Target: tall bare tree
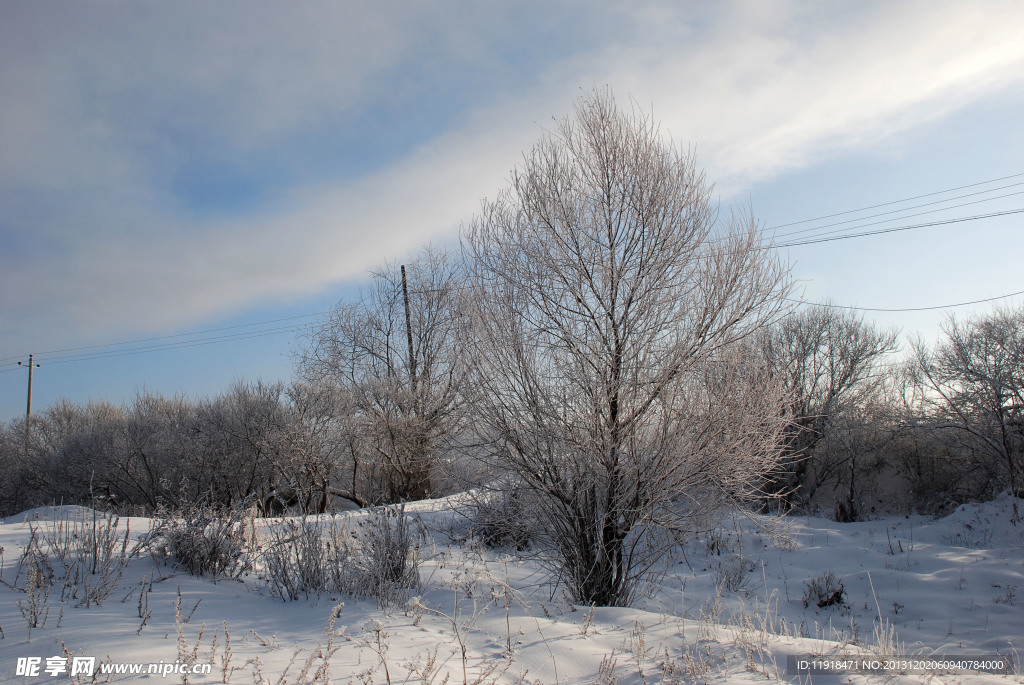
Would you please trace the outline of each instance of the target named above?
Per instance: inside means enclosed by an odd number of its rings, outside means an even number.
[[[194,423],[196,451],[188,472],[184,473],[195,492],[194,498],[207,498],[210,503],[229,507],[251,498],[261,505],[266,504],[280,487],[289,484],[288,479],[277,478],[278,465],[288,460],[288,450],[281,428],[289,412],[283,383],[250,382],[238,380],[224,393],[210,401],[202,402],[194,411]]]
[[[458,431],[464,405],[460,392],[465,365],[457,346],[460,321],[458,288],[460,277],[457,263],[439,250],[428,248],[402,270],[390,264],[374,274],[371,283],[355,303],[338,305],[325,323],[311,334],[299,358],[299,372],[308,382],[333,384],[351,399],[346,405],[351,414],[343,419],[351,436],[352,458],[365,464],[364,475],[371,492],[352,495],[370,501],[420,500],[433,494],[434,471],[449,436]]]
[[[464,252],[471,285],[467,300],[472,319],[473,404],[480,426],[493,441],[494,455],[532,492],[557,571],[576,601],[609,605],[628,603],[642,572],[663,553],[658,530],[687,527],[723,498],[747,497],[778,456],[781,396],[735,344],[778,313],[788,288],[788,271],[765,244],[756,222],[745,213],[720,221],[711,200],[711,188],[696,169],[693,155],[665,142],[649,116],[619,109],[609,91],[596,91],[577,102],[574,119],[565,119],[527,154],[506,188],[465,227]]]

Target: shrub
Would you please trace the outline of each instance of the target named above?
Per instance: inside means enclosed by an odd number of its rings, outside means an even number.
[[[716,586],[724,590],[732,592],[738,592],[745,589],[750,573],[755,569],[755,563],[750,559],[737,552],[716,564],[713,571]]]
[[[513,548],[518,551],[526,550],[531,541],[531,529],[528,519],[527,506],[524,499],[526,492],[516,492],[511,486],[481,494],[475,501],[470,514],[474,532],[486,546],[501,548]]]
[[[806,609],[811,603],[820,608],[835,605],[841,605],[845,603],[845,591],[842,582],[837,578],[831,569],[805,583],[805,590],[803,596],[803,604]]]
[[[226,510],[203,504],[190,507],[169,515],[160,522],[156,535],[155,553],[165,557],[173,557],[177,564],[189,573],[200,577],[210,575],[215,582],[220,577],[237,579],[251,569],[254,543],[253,515],[248,499]]]
[[[376,597],[382,606],[388,606],[404,602],[408,597],[409,591],[419,588],[419,566],[422,558],[420,542],[415,540],[403,504],[391,506],[372,508],[357,533],[361,549],[356,561],[358,577],[356,584],[356,594],[366,594]]]
[[[56,516],[52,521],[30,522],[30,538],[22,556],[19,571],[23,568],[37,588],[51,586],[60,589],[60,601],[74,601],[76,606],[89,607],[102,604],[116,588],[129,561],[136,555],[142,544],[132,540],[128,525],[122,527],[118,516],[82,509],[74,509]]]
[[[285,601],[298,599],[329,592],[351,592],[351,569],[350,558],[354,546],[352,535],[332,518],[325,522],[304,517],[300,519],[288,519],[270,529],[270,540],[263,549],[264,579],[271,591]]]
[[[382,607],[403,603],[408,598],[409,592],[419,587],[420,542],[416,540],[404,511],[404,505],[372,508],[354,529],[342,524],[335,517],[323,521],[305,518],[286,520],[271,528],[263,552],[263,577],[272,593],[287,601],[332,592],[348,594],[358,597],[373,596]]]

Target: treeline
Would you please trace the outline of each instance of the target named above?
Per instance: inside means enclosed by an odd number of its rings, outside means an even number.
[[[469,410],[458,387],[463,373],[452,367],[456,338],[429,330],[429,307],[446,298],[454,305],[455,280],[437,280],[439,253],[431,252],[410,267],[410,274],[430,274],[428,282],[414,279],[409,305],[421,320],[414,322],[418,385],[414,396],[400,346],[406,342],[400,280],[392,268],[379,271],[364,300],[337,306],[325,325],[308,338],[297,366],[308,379],[284,383],[239,382],[217,398],[196,400],[143,393],[127,404],[61,402],[32,417],[31,444],[26,455],[24,417],[0,427],[0,514],[7,516],[38,505],[95,503],[124,512],[150,512],[202,502],[227,507],[249,498],[267,513],[288,509],[316,514],[341,507],[400,502],[446,494],[484,476]],[[768,367],[785,385],[787,423],[780,446],[781,464],[764,478],[765,507],[803,512],[830,511],[841,521],[871,516],[872,510],[938,513],[965,501],[985,500],[1008,488],[1024,497],[1024,308],[996,310],[989,314],[947,320],[939,344],[914,343],[909,350],[898,350],[895,331],[883,331],[843,309],[807,305],[759,334],[743,351]],[[372,360],[367,367],[340,353],[341,345]],[[375,343],[386,352],[373,354]]]
[[[326,435],[324,411],[329,400],[307,386],[240,382],[219,397],[195,401],[144,393],[123,407],[97,401],[83,406],[63,401],[32,417],[30,445],[26,456],[24,419],[14,420],[3,428],[2,461],[5,478],[0,497],[5,514],[44,504],[97,504],[125,512],[152,512],[160,508],[204,502],[229,508],[246,498],[271,511],[293,504],[307,511],[324,511],[340,477],[335,442]]]
[[[769,480],[771,493],[779,495],[785,507],[802,511],[831,510],[837,520],[854,520],[871,514],[872,510],[940,513],[962,502],[988,499],[1007,489],[1022,498],[1024,491],[1024,307],[996,309],[990,313],[948,318],[941,328],[940,340],[931,346],[919,338],[900,351],[895,330],[882,331],[844,308],[809,304],[759,336],[762,358],[785,383],[790,424],[786,427],[781,466]]]
[[[32,417],[27,449],[24,417],[0,426],[0,516],[49,504],[96,504],[123,512],[150,513],[161,508],[175,509],[201,503],[227,509],[247,500],[269,514],[289,509],[309,513],[422,499],[468,483],[466,435],[465,364],[459,357],[456,269],[448,256],[429,250],[411,265],[411,339],[406,326],[402,281],[397,267],[380,270],[358,304],[339,304],[321,327],[301,342],[296,366],[300,379],[291,383],[239,382],[217,398],[195,400],[141,392],[132,402],[120,406],[98,401],[81,406],[65,400]]]

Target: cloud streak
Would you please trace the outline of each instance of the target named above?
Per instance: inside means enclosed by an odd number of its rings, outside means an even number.
[[[384,258],[400,256],[430,239],[450,238],[486,195],[493,196],[512,167],[554,115],[567,113],[578,88],[607,83],[622,97],[631,93],[680,143],[696,145],[700,161],[726,197],[752,184],[851,150],[883,147],[902,134],[1022,83],[1024,47],[1015,28],[1024,25],[1024,9],[1018,3],[892,3],[814,6],[779,2],[685,7],[651,1],[626,14],[612,7],[565,5],[552,17],[541,6],[495,5],[487,12],[441,3],[388,12],[367,4],[195,4],[188,13],[160,5],[5,5],[0,40],[0,127],[0,238],[0,311],[9,324],[0,338],[0,352],[59,339],[167,330],[231,311],[314,292],[332,283],[361,276]],[[214,161],[260,181],[235,205],[210,210],[181,193],[183,174],[198,173]]]

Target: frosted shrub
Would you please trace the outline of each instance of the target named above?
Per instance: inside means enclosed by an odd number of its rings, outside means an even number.
[[[738,592],[745,589],[749,578],[749,574],[754,570],[755,566],[754,562],[741,554],[735,553],[724,560],[715,565],[713,572],[716,586],[724,590],[732,592]]]
[[[475,533],[484,544],[490,547],[505,548],[513,548],[521,552],[530,545],[531,533],[524,496],[526,494],[517,492],[511,486],[482,494],[475,502],[470,514]]]
[[[263,577],[272,593],[287,601],[334,592],[360,597],[373,596],[383,607],[405,602],[410,591],[419,587],[420,545],[412,531],[402,505],[371,509],[353,530],[333,517],[322,521],[308,518],[286,520],[269,530],[269,537],[263,544]]]
[[[304,518],[288,519],[270,529],[270,538],[263,549],[264,579],[271,591],[285,601],[331,592],[351,593],[353,581],[350,557],[355,544],[350,533],[333,519],[322,521]]]
[[[159,525],[154,553],[173,558],[177,564],[194,576],[209,576],[216,580],[221,577],[235,579],[240,577],[250,570],[252,563],[253,531],[253,516],[247,501],[225,511],[206,505],[199,505],[178,511],[165,518]]]
[[[47,583],[59,588],[61,602],[74,602],[75,606],[88,607],[102,604],[115,590],[129,561],[136,555],[142,543],[131,540],[131,530],[115,515],[92,511],[88,514],[72,513],[56,516],[49,522],[30,522],[30,541],[24,552],[22,563],[26,568],[44,572]]]
[[[361,523],[357,533],[360,546],[360,553],[357,559],[358,577],[356,584],[356,594],[365,594],[376,597],[382,606],[388,606],[404,602],[408,599],[409,591],[419,588],[419,567],[421,560],[421,546],[414,536],[404,509],[404,504],[371,509],[365,521]]]
[[[30,538],[19,563],[18,577],[15,582],[24,575],[23,588],[25,599],[17,602],[18,607],[27,624],[30,640],[32,629],[44,627],[49,613],[48,600],[51,586],[54,580],[54,572],[45,553],[41,550],[35,529],[31,529]]]
[[[831,569],[824,573],[806,582],[803,597],[803,604],[805,608],[813,604],[820,608],[835,605],[841,605],[845,603],[845,591],[842,582],[837,578]]]

